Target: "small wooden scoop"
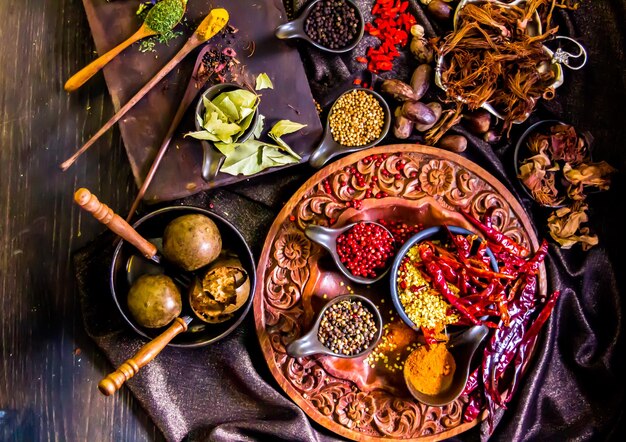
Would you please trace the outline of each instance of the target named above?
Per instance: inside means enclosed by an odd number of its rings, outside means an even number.
[[[131,378],[144,366],[155,358],[166,345],[180,333],[187,331],[189,323],[193,320],[190,316],[183,316],[175,319],[173,323],[161,334],[145,345],[131,358],[126,361],[115,371],[103,379],[98,386],[99,390],[105,395],[109,396],[119,389],[125,381]],[[147,258],[159,263],[160,257],[156,246],[145,239],[121,217],[113,212],[109,207],[102,203],[87,188],[82,188],[75,192],[74,199],[79,206],[90,213],[99,221],[128,242],[132,244]]]
[[[183,60],[191,51],[211,38],[224,28],[228,21],[229,17],[228,11],[222,8],[218,8],[210,11],[189,39],[177,54],[133,97],[93,136],[73,155],[59,166],[63,171],[67,170],[76,160],[76,159],[90,147],[132,108],[157,84]]]

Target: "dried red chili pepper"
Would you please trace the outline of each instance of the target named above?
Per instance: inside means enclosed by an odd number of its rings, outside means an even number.
[[[488,240],[491,248],[498,247],[502,247],[510,253],[516,256],[527,256],[529,253],[527,249],[520,245],[504,234],[493,228],[488,227],[482,223],[465,211],[460,211]]]
[[[463,304],[459,302],[459,298],[451,291],[447,284],[441,268],[434,262],[432,249],[428,247],[420,247],[419,249],[420,257],[425,264],[427,273],[432,277],[432,282],[435,288],[444,298],[448,302],[459,311],[460,314],[468,319],[472,323],[476,325],[480,325],[481,321],[472,316]]]

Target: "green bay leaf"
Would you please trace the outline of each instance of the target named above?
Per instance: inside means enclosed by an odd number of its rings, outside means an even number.
[[[256,81],[255,90],[269,89],[273,89],[273,84],[271,80],[267,74],[266,73],[262,73],[257,76]]]

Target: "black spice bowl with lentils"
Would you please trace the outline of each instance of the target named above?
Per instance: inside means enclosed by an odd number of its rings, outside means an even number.
[[[352,44],[358,36],[360,31],[360,18],[355,6],[345,0],[320,0],[312,9],[305,21],[304,26],[304,30],[308,37],[323,47],[335,50],[340,50]]]
[[[318,340],[326,347],[338,355],[352,356],[364,352],[376,338],[378,331],[378,327],[373,313],[359,301],[347,299],[330,306],[324,313],[318,331]]]

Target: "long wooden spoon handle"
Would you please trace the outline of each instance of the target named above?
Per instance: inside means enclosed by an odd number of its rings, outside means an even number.
[[[103,395],[110,396],[120,389],[124,382],[136,375],[140,368],[141,368],[154,359],[167,344],[177,335],[187,330],[188,326],[187,322],[178,316],[170,327],[160,335],[145,345],[131,358],[126,361],[115,371],[107,376],[99,382],[98,388]]]
[[[141,39],[156,34],[156,33],[143,24],[137,32],[121,43],[86,66],[75,74],[66,82],[64,87],[67,92],[72,92],[78,89],[107,64],[120,53],[129,46]]]
[[[135,246],[144,256],[150,259],[154,257],[157,253],[157,247],[144,238],[131,226],[122,218],[106,205],[102,203],[87,188],[80,188],[75,193],[74,198],[76,203],[82,208],[93,215],[99,221],[123,239]]]
[[[76,160],[76,159],[90,147],[145,96],[153,87],[157,84],[172,70],[194,49],[211,38],[225,26],[228,21],[228,12],[222,8],[212,9],[198,27],[194,33],[176,55],[139,91],[93,136],[67,160],[59,166],[64,171],[68,169]]]

